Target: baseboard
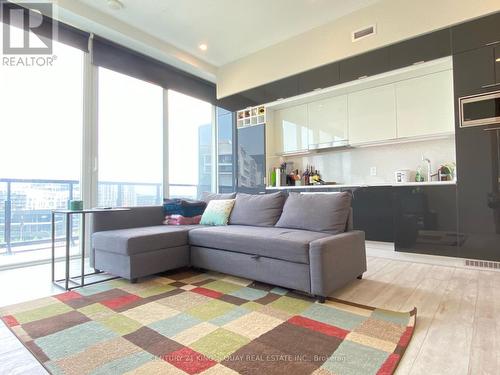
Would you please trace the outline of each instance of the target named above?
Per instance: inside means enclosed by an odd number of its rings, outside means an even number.
[[[367,249],[369,248],[372,249],[382,250],[391,251],[395,252],[395,247],[394,243],[389,242],[369,241],[365,241]]]
[[[481,267],[467,266],[465,263],[465,258],[452,257],[433,255],[398,252],[394,250],[394,244],[385,242],[366,241],[366,248],[367,256],[372,256],[374,257],[391,259],[395,260],[435,265],[477,270],[493,272],[500,272],[500,270],[480,268]]]

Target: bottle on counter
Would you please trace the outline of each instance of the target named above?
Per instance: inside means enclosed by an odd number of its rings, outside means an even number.
[[[301,186],[302,184],[302,180],[300,171],[297,168],[295,178],[295,186]]]
[[[276,168],[275,171],[275,185],[276,187],[280,187],[282,186],[281,181],[281,168]]]
[[[310,179],[311,179],[311,183],[314,184],[318,184],[320,179],[319,175],[317,170],[314,170]]]
[[[293,170],[287,174],[287,178],[286,185],[289,186],[294,186],[295,184],[295,171]]]
[[[301,175],[299,173],[298,169],[297,169],[290,171],[290,186],[300,186],[301,179]]]
[[[269,182],[270,180],[270,186],[275,187],[276,187],[276,172],[275,168],[271,168],[270,171],[270,177]]]
[[[280,165],[280,186],[286,186],[288,185],[287,164],[286,162],[282,161]]]
[[[312,177],[313,175],[312,170],[312,166],[309,166],[308,173],[307,172],[308,180],[308,185],[312,185]]]
[[[422,182],[424,181],[424,177],[422,173],[422,168],[419,166],[416,171],[415,180],[417,182]]]
[[[310,184],[310,181],[309,176],[310,178],[309,171],[309,167],[308,165],[304,171],[302,178],[303,178],[303,185],[306,186]]]

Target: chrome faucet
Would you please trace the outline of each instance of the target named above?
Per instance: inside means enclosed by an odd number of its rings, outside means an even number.
[[[432,179],[431,164],[431,163],[430,159],[426,158],[423,154],[422,157],[422,161],[426,162],[427,166],[427,180],[429,183]]]

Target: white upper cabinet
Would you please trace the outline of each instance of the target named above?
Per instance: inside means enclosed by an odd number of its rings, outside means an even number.
[[[418,67],[412,67],[410,71],[398,76],[388,76],[371,80],[361,80],[347,87],[342,86],[331,92],[324,92],[306,97],[299,97],[295,106],[293,102],[277,104],[274,113],[272,132],[275,138],[272,144],[273,155],[277,155],[333,146],[341,146],[344,142],[354,146],[365,144],[382,144],[388,141],[406,140],[410,138],[437,137],[454,132],[454,108],[453,75],[450,62]],[[283,108],[284,104],[290,107]]]
[[[308,104],[308,113],[310,134],[309,143],[311,149],[320,145],[329,145],[333,142],[344,141],[348,139],[348,108],[347,95],[343,95],[313,102]]]
[[[273,121],[275,129],[275,142],[277,149],[277,153],[289,153],[307,150],[309,145],[309,133],[307,111],[307,104],[305,104],[275,111]]]
[[[395,84],[396,89],[397,107],[397,134],[398,138],[431,135],[454,132],[453,80],[452,71],[448,70],[399,82]]]
[[[348,95],[349,131],[349,143],[353,144],[382,141],[396,138],[397,134],[396,115],[396,101],[394,84],[376,87],[352,93]]]

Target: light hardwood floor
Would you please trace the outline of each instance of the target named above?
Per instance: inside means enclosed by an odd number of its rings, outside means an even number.
[[[410,311],[415,305],[418,309],[416,329],[411,342],[397,370],[396,374],[472,374],[500,374],[500,273],[434,265],[374,257],[368,257],[368,269],[362,280],[357,280],[334,294],[335,297],[362,304],[402,311]],[[3,324],[0,328],[0,374],[44,374],[44,370]],[[30,282],[39,285],[28,293],[13,293],[6,285],[24,288],[27,283],[22,281],[26,276],[26,269],[0,272],[0,306],[61,292],[53,288],[40,277],[45,274],[44,265],[31,272]],[[4,272],[13,272],[6,276]]]

